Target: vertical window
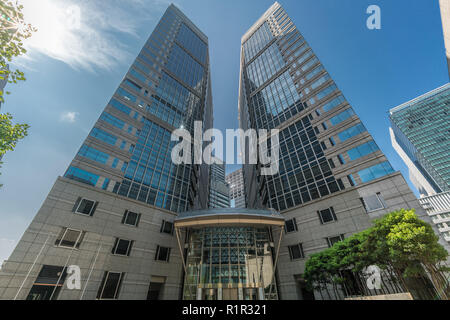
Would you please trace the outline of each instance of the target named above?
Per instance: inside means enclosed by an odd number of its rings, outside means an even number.
[[[137,227],[139,223],[141,215],[142,214],[140,214],[126,210],[122,219],[122,224],[133,226]]]
[[[162,247],[158,245],[157,248],[155,256],[155,260],[158,261],[162,261],[169,262],[171,248],[163,247]]]
[[[343,165],[345,164],[345,161],[342,155],[340,153],[337,157],[340,164]]]
[[[55,243],[56,246],[70,248],[76,248],[78,249],[84,237],[85,233],[83,231],[66,228],[62,228],[62,229]]]
[[[27,300],[56,300],[67,276],[67,273],[65,268],[61,266],[43,265],[41,270],[26,299]]]
[[[113,272],[105,271],[102,281],[97,294],[97,299],[117,299],[119,294],[120,289],[123,277],[124,277],[125,273]]]
[[[379,192],[374,195],[364,197],[360,198],[361,201],[367,213],[378,210],[386,208],[386,206],[384,200]]]
[[[328,127],[324,121],[322,124],[323,129],[326,130],[328,129]]]
[[[329,164],[332,169],[336,168],[335,167],[334,161],[330,158],[331,159],[328,159]]]
[[[339,178],[336,180],[340,188],[340,190],[344,190],[345,188],[345,187],[341,179]]]
[[[320,220],[321,224],[325,224],[330,222],[337,221],[337,217],[332,206],[330,208],[318,211],[318,213]]]
[[[174,226],[173,222],[171,222],[163,220],[162,223],[160,231],[162,233],[164,233],[172,235],[174,230]]]
[[[79,197],[76,202],[73,208],[73,212],[89,216],[93,216],[94,213],[98,204],[98,202]]]
[[[109,186],[110,180],[111,179],[107,178],[104,180],[104,182],[102,186],[102,190],[107,190],[108,186]]]
[[[347,176],[347,178],[351,186],[355,186],[356,184],[356,183],[352,174],[351,174]]]
[[[113,159],[112,168],[116,168],[118,164],[119,160],[120,159],[116,158],[114,160]]]
[[[285,221],[285,229],[286,233],[289,233],[293,232],[298,231],[296,220],[294,217],[293,219],[292,219]]]
[[[326,238],[328,246],[331,247],[336,243],[340,241],[344,240],[344,235],[342,234],[340,235]]]
[[[129,256],[130,254],[133,243],[133,242],[134,241],[117,238],[116,239],[112,250],[112,254],[116,255]]]
[[[329,141],[332,146],[335,146],[336,145],[335,141],[333,137],[331,137],[330,136]]]
[[[290,257],[291,260],[301,259],[305,258],[302,244],[300,242],[299,244],[288,246]]]

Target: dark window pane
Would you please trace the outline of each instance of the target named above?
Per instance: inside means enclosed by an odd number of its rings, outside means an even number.
[[[94,201],[89,200],[85,199],[82,199],[80,203],[76,212],[88,215],[90,214],[92,210],[94,205]]]

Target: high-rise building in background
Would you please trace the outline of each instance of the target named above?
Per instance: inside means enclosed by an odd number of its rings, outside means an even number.
[[[390,131],[393,147],[401,157],[409,169],[411,180],[422,196],[427,196],[446,191],[450,191],[450,83],[449,83],[390,110],[390,118],[391,126]]]
[[[447,242],[447,250],[449,250],[450,242],[450,191],[445,192],[429,196],[420,198],[419,201],[422,206],[430,217],[432,221],[436,226],[439,232],[441,237]]]
[[[317,56],[281,6],[275,2],[242,37],[239,100],[239,121],[242,129],[267,129],[278,128],[280,153],[279,173],[272,176],[260,175],[260,166],[244,165],[244,178],[247,204],[249,208],[270,207],[280,211],[286,220],[285,235],[281,248],[278,266],[278,283],[281,299],[296,299],[321,298],[320,292],[309,292],[304,285],[302,278],[306,256],[329,247],[352,234],[370,227],[373,219],[400,208],[415,208],[417,214],[425,219],[426,215],[400,173],[394,170]]]
[[[450,79],[450,0],[439,0],[441,16],[442,23],[443,29],[443,33],[446,51],[447,62],[448,66],[449,77]]]
[[[209,203],[209,208],[226,208],[230,207],[230,191],[229,186],[225,180],[225,165],[222,160],[214,157],[217,163],[213,163],[210,167],[210,180]]]
[[[226,180],[229,185],[230,189],[230,197],[232,205],[230,206],[237,208],[246,208],[245,199],[243,173],[242,168],[231,173],[226,176]]]
[[[182,279],[182,264],[173,232],[174,220],[178,212],[194,209],[206,208],[208,203],[209,171],[207,166],[174,165],[171,160],[172,141],[171,134],[174,129],[182,127],[193,133],[194,121],[202,121],[204,130],[212,127],[212,101],[207,37],[177,8],[171,4],[135,60],[68,168],[63,177],[59,177],[33,220],[8,260],[4,262],[0,275],[0,299],[178,299],[181,293]],[[73,265],[80,266],[82,290],[70,290],[63,286],[67,273],[67,267]]]

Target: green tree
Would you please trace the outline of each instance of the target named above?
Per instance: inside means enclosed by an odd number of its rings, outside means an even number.
[[[26,49],[24,47],[23,40],[31,37],[32,33],[37,30],[30,25],[26,23],[22,12],[23,6],[18,5],[17,1],[7,0],[0,1],[0,80],[4,80],[7,79],[8,83],[16,83],[19,81],[24,81],[25,79],[24,73],[18,69],[10,70],[8,63],[12,61],[14,58],[26,53]],[[4,102],[4,92],[0,89],[0,101]]]
[[[6,81],[10,84],[14,84],[20,81],[24,81],[25,77],[24,73],[18,69],[11,70],[9,64],[14,58],[26,53],[24,46],[23,41],[31,36],[36,30],[31,25],[26,23],[22,12],[23,6],[19,5],[17,1],[7,0],[2,0],[0,3],[0,81]],[[26,136],[29,126],[26,124],[13,124],[11,114],[0,114],[0,158],[8,151],[13,151],[18,141]],[[0,102],[4,102],[4,95],[10,93],[0,90]]]
[[[422,220],[415,214],[414,209],[410,210],[402,209],[391,213],[380,219],[375,222],[374,230],[386,239],[385,246],[388,251],[389,258],[397,270],[401,270],[403,277],[423,275],[423,268],[430,275],[431,279],[441,298],[449,299],[448,282],[445,277],[445,273],[448,269],[443,264],[449,254],[443,246],[438,243],[439,239],[429,224]]]
[[[11,151],[15,148],[18,141],[23,138],[27,135],[27,129],[30,127],[26,124],[12,124],[12,116],[8,113],[5,114],[0,114],[0,157],[4,155],[7,151]]]
[[[370,265],[377,265],[388,273],[395,282],[400,281],[407,290],[411,291],[410,285],[414,277],[425,276],[429,275],[441,299],[449,299],[449,288],[445,273],[450,270],[442,264],[448,256],[447,250],[438,243],[438,238],[429,224],[418,218],[414,211],[401,209],[388,214],[382,218],[374,221],[374,226],[366,230],[353,235],[335,244],[330,248],[318,253],[311,255],[306,263],[304,277],[310,288],[319,289],[325,288],[327,284],[332,284],[334,291],[338,291],[336,287],[344,282],[343,271],[350,271],[356,273],[360,273]]]
[[[29,127],[27,124],[12,124],[12,115],[8,114],[0,114],[0,159],[7,151],[11,151],[15,148],[18,141],[23,138],[27,135],[27,131]],[[2,164],[0,161],[0,165]],[[0,187],[2,186],[0,183]]]

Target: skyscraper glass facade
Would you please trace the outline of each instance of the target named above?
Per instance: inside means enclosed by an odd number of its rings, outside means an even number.
[[[433,188],[436,193],[450,190],[450,83],[443,86],[415,99],[390,110],[390,119],[395,139],[398,144]]]
[[[243,175],[242,169],[239,169],[231,173],[226,176],[226,180],[230,187],[230,202],[232,207],[241,208],[245,208],[246,206],[244,186]]]
[[[193,133],[194,121],[204,121],[206,113],[207,87],[209,83],[208,39],[175,7],[171,6],[164,15],[132,65],[93,129],[66,173],[66,177],[87,183],[135,200],[176,212],[184,211],[193,206],[193,201],[190,190],[194,167],[188,164],[174,165],[171,160],[171,152],[175,142],[171,141],[171,132],[175,129],[182,127]]]
[[[210,178],[209,203],[208,208],[226,208],[230,207],[230,191],[229,186],[225,180],[225,164],[220,159],[216,158],[217,163],[210,164]]]
[[[267,129],[280,128],[279,143],[280,152],[279,173],[261,180],[266,187],[266,203],[271,207],[281,211],[346,189],[341,177],[333,172],[335,164],[326,151],[337,144],[337,149],[346,140],[361,134],[366,134],[366,130],[311,48],[280,5],[276,3],[263,16],[242,38],[240,105],[240,124],[242,128]],[[362,141],[348,150],[347,162],[353,162],[360,158],[374,156],[378,148],[371,138],[370,141]],[[382,171],[385,175],[393,172],[388,162],[384,162],[387,169]],[[355,167],[352,172],[356,177],[361,170]],[[255,170],[249,168],[244,165],[244,170]]]

